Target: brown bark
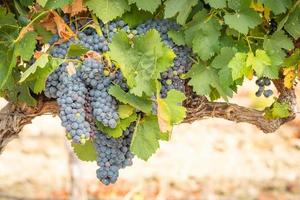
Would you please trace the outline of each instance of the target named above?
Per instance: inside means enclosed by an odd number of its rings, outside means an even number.
[[[55,114],[56,113],[58,109],[56,104],[52,101],[48,101],[43,98],[41,98],[38,103],[38,105],[34,108],[28,107],[24,105],[22,106],[17,106],[11,103],[8,103],[0,112],[0,155],[8,142],[17,137],[19,133],[25,125],[31,123],[32,119],[36,117],[47,113],[51,113]]]
[[[206,98],[202,96],[198,96],[194,94],[188,95],[189,97],[185,103],[185,107],[187,108],[187,116],[184,122],[190,123],[201,119],[214,117],[226,119],[231,121],[240,122],[244,122],[252,124],[256,126],[266,133],[270,133],[275,131],[283,124],[294,119],[296,116],[296,97],[294,89],[288,89],[284,87],[283,81],[279,80],[274,80],[273,82],[277,89],[280,95],[279,96],[278,101],[287,103],[289,105],[290,115],[288,118],[280,119],[275,119],[269,120],[264,117],[264,112],[252,108],[248,108],[234,104],[223,102],[209,102]]]
[[[237,122],[244,122],[252,124],[256,126],[266,133],[274,132],[283,124],[294,119],[296,115],[296,96],[294,90],[290,90],[285,88],[282,81],[278,80],[279,81],[273,81],[280,95],[278,100],[281,102],[285,102],[289,105],[290,113],[289,118],[268,120],[263,116],[264,112],[230,103],[222,102],[209,102],[206,97],[195,95],[189,88],[187,94],[188,97],[184,104],[187,109],[187,116],[184,122],[189,123],[199,120],[212,117],[221,118]],[[0,111],[0,155],[5,146],[9,141],[18,136],[19,133],[25,125],[31,123],[31,120],[35,117],[46,113],[57,114],[58,110],[57,103],[41,96],[38,104],[34,109],[26,106],[16,106],[10,103]]]

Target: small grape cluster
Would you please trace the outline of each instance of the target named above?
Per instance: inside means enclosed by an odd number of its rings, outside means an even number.
[[[133,165],[132,160],[134,156],[130,151],[130,147],[131,141],[135,127],[135,123],[132,123],[123,133],[122,137],[116,139],[108,136],[104,133],[99,131],[96,133],[96,137],[95,142],[96,150],[99,156],[97,158],[97,165],[100,167],[97,171],[97,176],[100,181],[106,185],[116,182],[119,175],[119,169],[123,168]]]
[[[268,86],[272,85],[271,84],[271,83],[270,79],[269,79],[265,77],[261,78],[260,77],[257,81],[256,79],[256,83],[259,87],[258,91],[254,94],[258,97],[262,96],[263,95],[267,98],[273,95],[273,91],[271,89],[267,89],[266,91],[265,87]]]
[[[72,139],[76,143],[85,143],[86,140],[90,139],[90,129],[91,131],[90,124],[86,121],[85,112],[85,97],[87,94],[87,89],[85,85],[81,79],[76,74],[68,77],[68,81],[64,84],[64,89],[59,97],[58,96],[57,102],[60,108],[60,117],[62,121],[62,125],[66,128],[68,134],[68,138]]]

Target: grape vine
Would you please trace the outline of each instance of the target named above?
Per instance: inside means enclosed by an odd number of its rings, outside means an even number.
[[[134,156],[146,160],[156,152],[159,147],[159,141],[170,139],[173,126],[184,121],[194,121],[197,116],[216,116],[235,121],[245,121],[258,126],[266,132],[275,128],[295,117],[295,89],[300,72],[299,27],[300,17],[300,0],[273,1],[263,0],[191,0],[176,0],[156,1],[148,5],[135,0],[129,2],[122,0],[106,1],[102,0],[40,1],[28,1],[16,0],[0,5],[0,57],[0,96],[15,105],[37,108],[41,101],[56,101],[62,125],[66,130],[66,134],[79,158],[86,161],[96,161],[99,168],[96,173],[99,180],[106,185],[115,183],[119,176],[119,170],[133,164]],[[261,111],[239,107],[229,103],[230,99],[238,90],[245,80],[253,81],[259,87],[255,95],[274,99],[273,104]],[[77,148],[83,147],[89,151],[78,153]],[[240,111],[251,112],[245,119]],[[272,128],[265,127],[268,122]],[[220,99],[225,102],[214,102]],[[274,85],[278,91],[272,90]],[[234,111],[227,114],[228,109]]]

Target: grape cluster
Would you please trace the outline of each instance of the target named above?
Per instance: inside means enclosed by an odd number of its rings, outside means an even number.
[[[259,78],[256,82],[256,83],[259,87],[258,91],[254,94],[258,97],[261,97],[259,96],[263,95],[268,98],[269,97],[273,95],[273,91],[271,89],[267,89],[266,91],[265,87],[268,86],[272,85],[271,84],[271,83],[270,79],[269,79],[265,77],[261,78]]]
[[[132,165],[133,154],[130,151],[130,146],[136,123],[133,123],[125,130],[120,138],[113,138],[95,128],[96,121],[100,122],[105,126],[111,128],[115,128],[119,120],[117,100],[108,93],[110,86],[117,83],[126,93],[129,89],[120,70],[113,64],[102,58],[97,59],[89,58],[82,59],[78,57],[73,57],[69,59],[78,59],[82,63],[76,67],[76,74],[69,75],[68,63],[61,64],[47,79],[46,84],[45,95],[50,98],[56,98],[60,109],[60,117],[70,139],[76,143],[83,143],[90,138],[94,139],[94,143],[97,153],[97,163],[99,167],[97,171],[97,176],[101,182],[107,185],[116,182],[121,168]],[[169,90],[173,89],[184,91],[185,86],[185,82],[181,77],[191,68],[192,62],[190,58],[191,51],[188,47],[176,45],[168,36],[168,31],[173,29],[178,30],[180,26],[173,22],[166,20],[150,20],[145,23],[140,25],[134,30],[130,30],[129,26],[122,21],[114,21],[107,24],[99,23],[103,32],[103,36],[99,36],[93,28],[82,28],[83,30],[77,33],[77,39],[73,38],[66,42],[59,44],[61,41],[58,35],[54,35],[48,42],[52,47],[50,52],[53,57],[62,58],[68,58],[67,53],[71,44],[79,44],[90,50],[97,52],[101,54],[109,50],[108,45],[111,42],[114,35],[118,30],[123,30],[134,36],[143,34],[150,29],[155,29],[160,33],[162,40],[168,47],[172,48],[176,55],[173,65],[165,72],[161,73],[160,80],[162,84],[161,97],[165,98]],[[69,24],[69,19],[65,16],[65,21]],[[71,24],[72,29],[75,30],[74,24]],[[154,104],[154,111],[156,112],[156,104]]]
[[[116,182],[119,175],[119,169],[127,167],[132,165],[132,160],[134,156],[130,151],[130,146],[135,126],[135,123],[133,123],[123,132],[123,136],[119,138],[113,138],[108,136],[104,133],[99,131],[96,134],[95,145],[98,156],[97,159],[97,164],[99,168],[96,173],[98,178],[103,184],[108,185]]]
[[[68,79],[64,84],[64,89],[59,97],[58,96],[57,102],[60,108],[60,112],[59,114],[62,121],[62,125],[66,128],[69,138],[73,140],[73,142],[78,143],[83,143],[90,138],[90,130],[91,132],[90,124],[86,121],[85,114],[85,97],[87,94],[87,89],[85,85],[79,77],[76,74],[67,78]]]
[[[118,113],[117,110],[117,103],[115,99],[107,93],[112,81],[110,77],[104,77],[101,82],[98,83],[95,88],[91,89],[90,94],[91,99],[91,103],[93,110],[93,116],[105,126],[112,128],[115,128],[119,119]]]

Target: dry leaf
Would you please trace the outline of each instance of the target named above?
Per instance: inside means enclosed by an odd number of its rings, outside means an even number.
[[[83,59],[88,59],[89,58],[97,60],[97,61],[101,62],[103,58],[98,52],[92,51],[88,51],[83,57]]]
[[[54,11],[50,12],[54,15],[53,19],[57,27],[58,33],[60,37],[66,40],[67,40],[75,36],[75,34],[71,29],[58,14]]]
[[[65,6],[63,9],[63,10],[65,13],[69,13],[72,17],[73,16],[79,13],[87,10],[85,6],[84,8],[83,1],[84,0],[74,0],[72,4],[70,5]]]
[[[40,25],[44,27],[47,30],[55,34],[57,33],[57,26],[53,19],[53,15],[51,13],[49,14],[41,21]]]
[[[66,68],[67,69],[67,73],[71,76],[75,74],[76,74],[76,70],[75,66],[73,62],[69,62]]]
[[[295,67],[293,66],[289,67],[283,69],[284,79],[284,86],[289,89],[291,89],[293,86],[293,84],[296,78],[296,74]]]

